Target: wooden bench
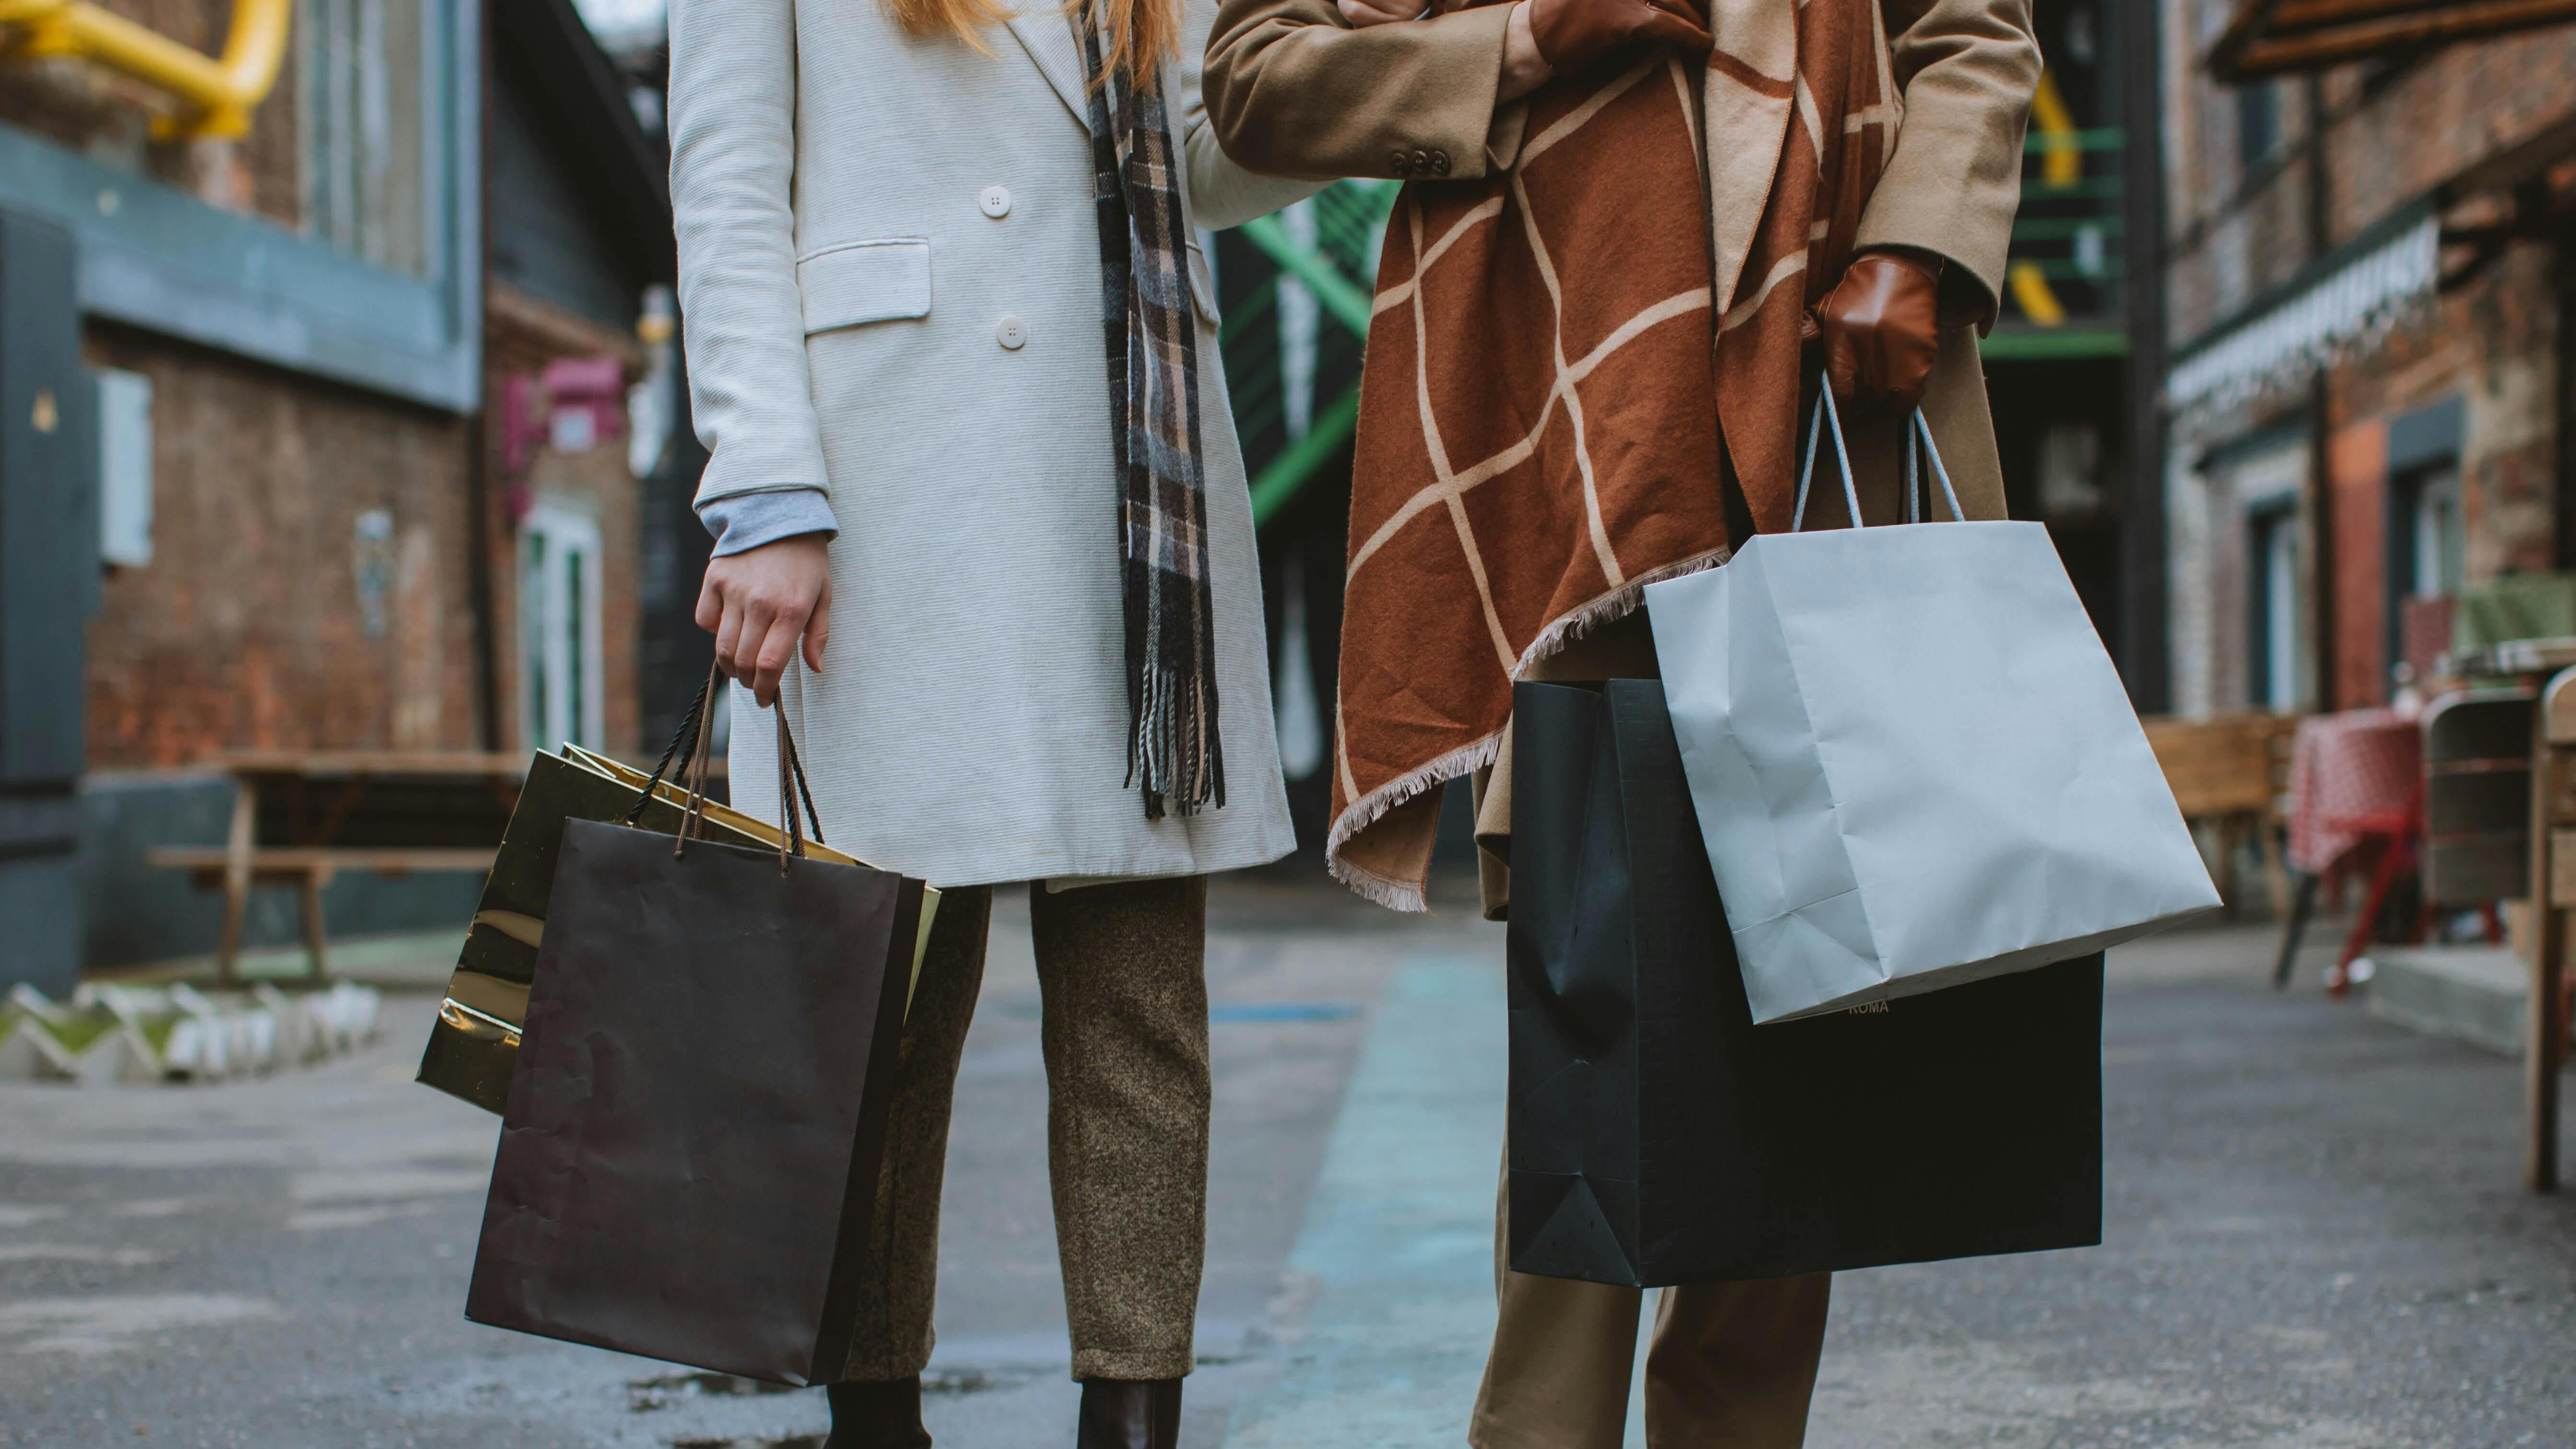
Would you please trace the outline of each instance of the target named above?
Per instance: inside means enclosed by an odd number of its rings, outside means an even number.
[[[303,937],[317,977],[327,974],[327,933],[320,893],[340,872],[489,871],[524,778],[527,763],[521,756],[473,753],[263,751],[230,755],[213,762],[236,782],[234,804],[224,845],[163,847],[146,852],[148,865],[187,871],[197,888],[221,890],[224,900],[217,961],[222,980],[235,979],[250,892],[262,886],[295,886],[301,895]]]
[[[2186,822],[2215,828],[2220,891],[2231,907],[2237,900],[2236,856],[2249,833],[2254,838],[2276,915],[2289,911],[2290,886],[2283,858],[2282,801],[2287,789],[2290,753],[2297,717],[2266,712],[2243,712],[2202,719],[2155,717],[2141,721]]]

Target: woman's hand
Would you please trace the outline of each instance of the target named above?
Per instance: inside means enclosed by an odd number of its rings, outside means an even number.
[[[1529,3],[1515,3],[1507,25],[1505,50],[1498,101],[1508,103],[1534,91],[1554,77],[1555,69],[1540,51],[1532,27]],[[1335,0],[1344,19],[1355,29],[1423,18],[1432,12],[1417,0]]]
[[[732,678],[750,687],[761,706],[774,705],[778,681],[797,650],[800,634],[807,666],[820,673],[829,630],[830,583],[827,541],[821,536],[807,533],[710,560],[695,614],[697,625],[716,634],[715,653],[718,666]]]

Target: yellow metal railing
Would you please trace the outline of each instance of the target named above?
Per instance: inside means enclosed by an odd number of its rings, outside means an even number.
[[[2041,152],[2041,182],[2049,188],[2071,187],[2080,177],[2083,169],[2083,154],[2069,143],[2078,129],[2050,71],[2043,69],[2031,106],[2031,149]],[[2027,320],[2041,327],[2062,326],[2067,312],[2038,264],[2022,259],[2009,264],[2006,283]]]
[[[171,95],[180,104],[178,113],[155,118],[154,131],[161,138],[236,137],[248,132],[252,112],[272,91],[286,50],[293,0],[236,0],[224,50],[213,58],[83,0],[0,0],[0,61],[75,56],[112,69]]]

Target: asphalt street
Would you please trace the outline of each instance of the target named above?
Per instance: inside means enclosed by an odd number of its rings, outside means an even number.
[[[2424,1449],[2576,1445],[2576,1204],[2519,1191],[2515,1065],[2370,1021],[2353,1002],[2263,988],[2268,934],[2253,926],[2180,934],[2115,955],[2106,1026],[2108,1220],[2100,1249],[1843,1274],[1809,1443],[1822,1449],[1988,1445]],[[824,1426],[820,1399],[469,1325],[460,1314],[494,1135],[494,1119],[409,1082],[434,997],[395,995],[380,1044],[323,1068],[206,1088],[0,1088],[0,1445],[803,1449]],[[1500,933],[1455,903],[1432,919],[1401,920],[1313,886],[1245,882],[1218,893],[1210,961],[1217,1085],[1209,1263],[1184,1441],[1190,1448],[1398,1449],[1458,1445],[1491,1319],[1490,1212],[1502,1113]],[[993,962],[962,1075],[950,1169],[930,1418],[942,1448],[1070,1445],[1072,1405],[1044,1166],[1044,1098],[1024,909],[999,911]]]

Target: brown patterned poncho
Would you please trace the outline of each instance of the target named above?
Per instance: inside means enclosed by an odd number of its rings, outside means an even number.
[[[1786,528],[1791,505],[1805,312],[1841,274],[1872,186],[1893,148],[1900,110],[1877,0],[1715,0],[1708,60],[1631,50],[1535,94],[1513,165],[1484,179],[1409,183],[1391,218],[1380,266],[1358,425],[1328,855],[1336,876],[1383,905],[1420,910],[1440,784],[1492,762],[1509,719],[1513,679],[1584,631],[1635,609],[1646,583],[1723,562],[1732,547],[1718,461],[1721,431],[1755,528]]]

